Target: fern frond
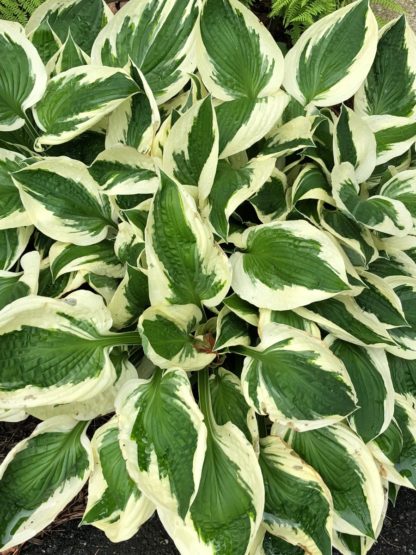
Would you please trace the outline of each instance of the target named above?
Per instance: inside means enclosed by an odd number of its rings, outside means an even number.
[[[24,25],[26,24],[28,19],[33,12],[44,0],[0,0],[0,19],[6,19],[12,21],[16,21]]]

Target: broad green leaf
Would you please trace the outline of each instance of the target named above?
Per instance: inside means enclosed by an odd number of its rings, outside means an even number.
[[[57,75],[49,81],[44,95],[34,110],[34,117],[43,134],[36,139],[35,149],[41,151],[45,145],[57,145],[67,142],[92,127],[129,97],[138,92],[139,88],[124,70],[96,65],[83,65],[66,71]]]
[[[353,431],[343,424],[331,426],[306,432],[288,432],[284,438],[299,456],[317,471],[331,492],[335,511],[334,518],[334,528],[338,531],[351,534],[363,534],[373,538],[383,510],[384,502],[384,494],[382,481],[375,462],[368,447],[364,443]]]
[[[89,174],[86,166],[80,162],[66,157],[47,158],[13,174],[14,183],[18,186],[23,204],[33,224],[46,235],[58,241],[84,246],[98,243],[106,238],[109,228],[115,226],[112,217],[111,205],[105,195],[101,194],[99,187]]]
[[[274,155],[279,157],[283,157],[308,147],[315,147],[314,138],[314,131],[322,119],[316,116],[305,116],[301,115],[272,129],[267,135],[261,150],[262,154],[267,155]]]
[[[292,204],[294,205],[300,201],[310,199],[323,201],[333,206],[334,201],[331,196],[331,190],[327,178],[322,170],[314,164],[306,164],[300,172],[293,183],[292,188]]]
[[[260,440],[261,447],[259,461],[265,485],[265,509],[263,519],[264,524],[268,532],[281,538],[293,545],[299,545],[308,553],[312,555],[332,555],[332,497],[327,487],[317,472],[311,467],[303,462],[279,437],[269,436]]]
[[[185,305],[176,305],[166,304],[152,306],[143,312],[139,320],[139,329],[145,354],[155,365],[161,368],[179,367],[185,370],[200,370],[210,364],[216,356],[209,347],[205,348],[203,338],[196,337],[192,334],[202,319],[202,312],[197,306],[189,304]]]
[[[413,222],[413,229],[416,229],[416,170],[411,170],[403,171],[395,175],[385,183],[383,185],[380,191],[380,194],[386,197],[397,200],[403,203],[412,216]]]
[[[389,428],[385,431],[383,435],[376,438],[376,443],[372,445],[374,455],[379,461],[389,480],[396,484],[411,488],[416,490],[416,419],[415,398],[412,396],[400,395],[396,395],[396,401],[394,415],[394,419]]]
[[[87,480],[92,468],[92,454],[90,444],[85,432],[86,423],[79,423],[67,416],[60,416],[40,423],[30,437],[19,442],[8,454],[0,467],[0,493],[2,501],[0,509],[0,549],[7,550],[30,539],[52,522],[65,507],[81,490]]]
[[[92,63],[101,63],[106,66],[126,67],[130,59],[141,70],[158,103],[162,104],[177,94],[187,82],[195,67],[195,29],[199,8],[198,0],[130,0],[115,16],[98,35],[92,50]]]
[[[227,349],[233,346],[240,345],[250,345],[250,337],[248,333],[248,323],[241,318],[227,307],[225,306],[218,314],[216,330],[216,336],[215,343],[213,348],[215,351],[220,350]]]
[[[356,392],[358,409],[349,419],[358,435],[367,443],[385,431],[392,420],[394,409],[394,390],[388,362],[384,350],[358,346],[348,343],[329,335],[325,338],[325,342],[331,350],[344,364]]]
[[[175,538],[176,545],[182,555],[244,555],[248,553],[260,525],[264,507],[264,487],[260,469],[255,451],[242,432],[231,421],[221,426],[216,423],[211,407],[208,374],[205,370],[199,373],[199,395],[201,407],[207,427],[207,438],[206,449],[199,488],[187,514],[184,519],[173,511],[158,508],[158,513],[163,524],[168,533]]]
[[[252,204],[261,223],[269,223],[275,220],[282,219],[286,216],[289,210],[287,188],[287,178],[284,173],[274,168],[271,175],[253,197],[251,197],[250,202]]]
[[[0,131],[12,131],[23,127],[25,123],[25,112],[39,101],[45,92],[47,77],[46,71],[42,61],[36,49],[26,37],[23,27],[19,23],[1,20],[0,25],[0,57],[2,61],[0,71]]]
[[[416,141],[416,122],[413,118],[409,118],[394,116],[370,116],[366,118],[366,122],[375,135],[377,146],[377,165],[385,164],[390,161],[407,152]]]
[[[306,222],[300,221],[272,222],[247,229],[242,235],[243,252],[234,253],[231,257],[233,272],[232,286],[235,293],[245,300],[259,307],[277,310],[287,310],[331,297],[349,288],[342,256],[331,240],[321,231]]]
[[[220,303],[227,293],[231,279],[231,271],[227,256],[213,240],[212,234],[197,211],[194,200],[184,189],[161,171],[161,184],[153,199],[146,226],[146,254],[148,267],[149,293],[152,305],[169,302],[173,304],[189,304],[215,306]]]
[[[121,391],[116,402],[116,409],[119,421],[121,448],[127,464],[128,473],[142,491],[158,508],[163,507],[178,514],[178,518],[184,518],[196,494],[200,482],[206,444],[207,433],[202,415],[194,399],[189,380],[185,372],[179,369],[162,370],[157,369],[151,379],[130,381]]]
[[[112,542],[118,542],[130,539],[139,529],[141,525],[151,517],[155,508],[152,502],[143,495],[129,476],[119,443],[119,433],[117,419],[113,417],[110,421],[97,429],[91,443],[94,460],[94,465],[88,488],[88,501],[81,524],[91,524],[97,528],[101,529]]]
[[[100,153],[88,169],[90,174],[100,186],[102,191],[110,195],[130,195],[155,193],[159,184],[159,181],[154,163],[151,158],[140,153],[132,147],[119,145],[103,151]]]
[[[183,185],[199,186],[199,199],[205,199],[208,195],[214,179],[218,158],[218,130],[215,113],[210,96],[202,100],[198,101],[175,122],[171,129],[163,150],[163,170]]]
[[[257,327],[259,323],[259,312],[257,308],[239,297],[234,293],[227,297],[223,301],[224,305],[240,318],[245,321],[252,325]]]
[[[135,323],[150,303],[149,298],[147,276],[139,269],[127,263],[124,277],[114,294],[108,306],[112,316],[114,328],[119,329],[127,327]]]
[[[216,106],[216,114],[219,132],[219,146],[220,158],[225,158],[247,149],[263,138],[273,127],[281,116],[289,100],[288,95],[282,91],[276,92],[276,94],[255,99],[244,98],[244,97],[221,103]]]
[[[377,258],[378,252],[373,237],[368,229],[357,222],[340,210],[329,209],[322,207],[320,214],[320,222],[321,226],[337,239],[353,265],[359,267],[367,267],[367,265]]]
[[[256,157],[241,167],[235,168],[225,160],[220,161],[211,187],[206,189],[206,202],[203,206],[202,211],[203,215],[209,220],[215,233],[226,241],[229,233],[229,219],[233,212],[245,201],[258,192],[263,185],[270,177],[275,164],[275,160],[270,158]]]
[[[344,295],[332,299],[328,299],[323,302],[313,303],[305,307],[295,309],[296,313],[304,318],[311,320],[327,331],[331,333],[338,338],[357,345],[376,347],[386,347],[394,344],[387,331],[386,327],[372,315],[366,314],[353,298]]]
[[[0,270],[8,270],[14,266],[14,265],[21,256],[25,250],[32,234],[33,230],[33,226],[29,226],[25,227],[22,227],[0,230]]]
[[[156,132],[160,125],[160,114],[153,94],[142,72],[132,63],[131,72],[133,78],[140,89],[138,93],[126,100],[109,115],[106,137],[106,147],[111,148],[119,144],[124,144],[132,147],[143,153],[149,153],[151,149]]]
[[[68,403],[64,402],[61,404],[50,404],[42,406],[30,407],[26,407],[26,412],[30,415],[41,420],[46,420],[52,417],[62,415],[69,416],[79,421],[87,421],[114,413],[114,403],[119,391],[127,381],[137,378],[137,370],[127,359],[127,353],[115,348],[110,354],[111,361],[115,369],[116,375],[115,381],[109,386],[100,392],[85,400],[75,401]]]
[[[54,280],[67,273],[78,271],[90,271],[95,273],[118,278],[124,275],[123,269],[114,252],[114,244],[107,240],[93,245],[83,246],[57,242],[52,245],[49,254],[50,271]]]
[[[343,211],[359,223],[370,229],[391,235],[398,236],[404,236],[408,234],[413,226],[411,214],[403,203],[397,200],[380,195],[374,195],[367,198],[360,197],[360,188],[355,176],[354,168],[350,162],[344,162],[334,168],[332,174],[332,184],[333,196],[338,208]]]
[[[334,140],[334,156],[335,164],[338,165],[344,162],[350,162],[354,168],[356,180],[361,183],[367,180],[372,174],[376,166],[376,154],[377,146],[375,136],[365,121],[347,106],[343,105],[335,127]]]
[[[30,225],[31,221],[22,204],[18,190],[12,179],[11,174],[21,169],[26,165],[24,156],[15,152],[0,148],[0,230],[15,228]]]
[[[408,324],[405,317],[400,299],[391,286],[387,283],[385,279],[379,277],[369,272],[360,272],[360,278],[365,286],[362,292],[354,298],[357,303],[367,314],[376,316],[377,319],[388,328],[394,327],[407,326]]]
[[[393,289],[395,293],[400,299],[407,325],[390,329],[389,332],[396,345],[387,347],[388,352],[400,357],[411,360],[416,359],[416,279],[407,277],[390,277],[385,280]]]
[[[284,87],[301,105],[331,106],[345,101],[356,93],[369,72],[376,53],[378,28],[376,20],[367,0],[360,0],[336,11],[316,22],[304,32],[293,48],[286,54]]]
[[[416,37],[404,15],[383,26],[380,32],[375,60],[364,84],[357,93],[354,100],[355,109],[361,115],[389,115],[406,117],[415,115],[416,111]]]
[[[33,12],[26,26],[26,33],[31,36],[36,46],[38,45],[37,34],[47,24],[62,43],[66,41],[69,32],[70,32],[76,44],[89,55],[94,41],[101,28],[105,26],[112,16],[111,12],[103,0],[48,0],[41,3],[39,7]],[[49,35],[49,41],[53,40]]]
[[[30,296],[19,299],[2,310],[0,318],[0,345],[1,359],[0,382],[0,408],[31,407],[89,399],[113,384],[116,377],[115,370],[109,356],[110,349],[117,345],[141,343],[138,333],[112,334],[108,331],[111,326],[111,316],[101,297],[88,291],[78,291],[61,300],[44,297]]]
[[[38,282],[40,266],[40,257],[36,250],[25,254],[21,257],[20,262],[21,272],[0,271],[0,311],[15,300],[32,294],[35,295],[38,289]]]
[[[242,392],[240,379],[234,374],[224,368],[220,367],[210,377],[209,381],[213,415],[217,424],[223,425],[230,421],[243,432],[248,441],[254,444],[254,448],[258,450],[258,430],[255,412],[247,403]]]
[[[197,48],[197,55],[198,67],[202,80],[209,91],[217,98],[225,101],[240,98],[254,99],[271,95],[277,93],[283,80],[284,67],[283,56],[276,42],[271,35],[252,12],[241,3],[235,0],[207,0],[203,6],[200,21]]]
[[[322,427],[340,421],[355,410],[355,395],[349,378],[343,365],[320,340],[304,332],[283,324],[270,323],[262,329],[261,343],[256,347],[238,347],[233,350],[246,356],[241,377],[243,391],[247,401],[259,414],[268,415],[272,421],[283,422],[300,431]]]

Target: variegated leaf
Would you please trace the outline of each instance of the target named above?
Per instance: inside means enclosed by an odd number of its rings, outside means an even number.
[[[70,30],[64,43],[52,57],[47,64],[46,67],[49,77],[51,77],[75,67],[82,66],[88,64],[89,58],[76,43],[73,38]]]
[[[283,84],[286,90],[303,105],[329,106],[340,103],[350,98],[359,88],[365,79],[374,59],[376,53],[378,26],[367,0],[359,0],[332,13],[316,22],[304,32],[293,48],[287,54],[285,60],[285,76]]]
[[[284,173],[274,168],[271,175],[253,197],[251,197],[250,202],[252,204],[261,223],[269,223],[275,220],[283,219],[289,211],[289,207],[287,185],[287,178]]]
[[[11,174],[19,170],[25,166],[25,157],[15,152],[0,148],[0,230],[15,228],[31,225],[31,221],[22,204],[18,190],[12,179]]]
[[[41,151],[45,145],[57,145],[68,141],[92,127],[105,116],[110,113],[126,99],[138,92],[139,88],[124,70],[96,65],[85,65],[70,69],[52,78],[48,83],[45,94],[34,110],[34,117],[43,134],[36,139],[35,148]]]
[[[130,0],[116,15],[97,37],[92,50],[92,63],[101,63],[106,66],[126,67],[130,58],[142,72],[158,103],[162,104],[179,92],[189,79],[189,75],[195,68],[195,29],[199,8],[198,0]]]
[[[314,131],[321,121],[320,116],[304,116],[302,115],[294,118],[272,129],[267,135],[261,151],[263,155],[274,155],[279,157],[283,157],[308,147],[315,147],[314,138]]]
[[[142,494],[128,474],[125,461],[120,448],[118,423],[116,417],[97,429],[91,443],[94,460],[94,465],[88,488],[88,501],[81,524],[91,524],[97,528],[101,529],[112,542],[118,542],[130,539],[139,529],[141,525],[151,517],[155,508],[152,502]]]
[[[300,201],[313,199],[322,201],[332,205],[334,202],[331,196],[331,189],[326,176],[320,168],[313,164],[306,164],[299,173],[292,185],[292,204],[295,205]]]
[[[246,301],[242,299],[234,293],[227,297],[223,301],[224,305],[240,318],[250,324],[257,327],[259,323],[259,312],[257,308]]]
[[[218,314],[216,329],[216,336],[213,348],[214,351],[223,350],[238,345],[250,345],[250,337],[248,331],[248,323],[232,311],[226,306]]]
[[[1,408],[40,406],[88,399],[113,384],[117,375],[109,357],[109,352],[112,347],[127,343],[140,344],[138,332],[128,332],[124,334],[112,334],[108,331],[111,326],[111,318],[102,298],[88,291],[78,291],[61,300],[44,297],[30,296],[19,299],[2,310],[0,318],[0,345],[2,356],[2,364],[0,372],[0,404]]]
[[[30,437],[19,442],[7,455],[0,467],[0,493],[3,501],[0,508],[0,550],[7,550],[30,539],[52,522],[65,507],[81,490],[88,478],[92,467],[92,454],[90,444],[85,432],[86,424],[78,422],[67,416],[60,416],[40,423]]]
[[[400,299],[407,325],[390,329],[389,332],[396,345],[387,347],[387,351],[399,357],[411,360],[416,359],[416,278],[404,277],[389,277],[385,280],[393,289],[395,293]]]
[[[36,294],[38,289],[38,283],[40,267],[40,258],[37,251],[32,251],[25,254],[21,257],[20,262],[21,272],[0,271],[0,311],[8,305],[20,298]]]
[[[381,186],[380,195],[397,200],[403,203],[412,216],[414,230],[416,227],[416,170],[410,170],[399,172]]]
[[[270,323],[262,329],[261,343],[256,347],[236,347],[232,350],[246,355],[241,378],[244,394],[248,403],[260,414],[268,415],[271,420],[285,423],[300,431],[318,428],[341,420],[355,410],[355,395],[349,378],[343,365],[320,340],[292,327],[286,325]]]
[[[314,323],[300,316],[295,311],[287,310],[281,311],[265,309],[264,308],[259,310],[260,315],[258,325],[258,334],[261,339],[263,335],[263,331],[269,323],[283,324],[306,332],[312,336],[321,339],[321,335],[319,327]]]
[[[235,0],[208,0],[204,3],[200,19],[199,32],[199,41],[197,47],[198,67],[202,80],[209,91],[217,98],[225,101],[240,98],[254,99],[269,96],[277,93],[283,80],[283,56],[276,42],[254,14],[241,3]],[[244,45],[244,56],[242,56],[241,45]]]
[[[216,356],[214,352],[205,351],[203,338],[194,337],[193,333],[202,319],[202,313],[198,307],[190,304],[182,305],[164,304],[166,305],[155,305],[145,310],[139,318],[139,329],[142,339],[143,348],[146,355],[155,365],[161,368],[179,367],[185,370],[200,370],[210,364]]]
[[[139,269],[127,263],[124,277],[114,294],[108,305],[113,321],[113,326],[117,329],[125,328],[135,323],[150,303],[149,298],[147,276]]]
[[[169,302],[175,304],[189,304],[215,306],[220,303],[227,293],[231,279],[231,270],[227,256],[213,240],[212,234],[197,211],[193,198],[179,185],[162,172],[160,189],[155,194],[149,214],[146,229],[146,254],[148,269],[150,303],[157,304]]]
[[[298,221],[276,222],[261,225],[247,229],[242,236],[243,252],[237,252],[230,257],[233,270],[232,288],[240,297],[258,307],[279,310],[286,310],[305,305],[318,300],[326,299],[349,289],[343,258],[338,250],[325,234],[308,223],[298,219]]]
[[[112,217],[111,206],[107,197],[101,193],[99,187],[89,174],[86,166],[80,162],[66,157],[47,158],[13,174],[13,180],[19,189],[22,202],[33,224],[47,236],[61,242],[67,242],[83,246],[98,243],[107,237],[109,227],[115,227]]]
[[[416,121],[412,118],[384,115],[386,116],[370,116],[366,118],[366,122],[375,135],[377,146],[377,165],[385,164],[407,152],[416,141]]]
[[[265,509],[263,519],[266,530],[295,546],[302,546],[306,553],[313,555],[332,555],[332,530],[333,510],[331,493],[318,473],[291,450],[289,446],[276,436],[268,436],[260,440],[261,447],[259,461],[265,485]]]
[[[410,213],[402,202],[380,195],[374,195],[367,198],[360,197],[360,188],[356,179],[354,168],[351,163],[346,162],[334,167],[332,174],[332,184],[333,196],[338,207],[352,217],[359,223],[371,229],[395,236],[404,236],[409,233],[413,226],[412,218]]]
[[[407,117],[416,115],[416,36],[404,15],[384,25],[380,32],[375,60],[364,84],[357,93],[354,100],[355,109],[361,115],[389,115]]]
[[[11,131],[21,128],[25,123],[25,112],[39,101],[45,92],[47,77],[46,71],[42,61],[36,49],[26,37],[23,27],[15,22],[0,20],[0,57],[2,61],[0,69],[0,132]]]
[[[9,228],[11,229],[0,230],[0,270],[8,270],[14,266],[14,265],[21,256],[25,250],[33,232],[33,226],[25,226],[27,227]]]
[[[119,421],[121,448],[127,464],[127,471],[139,488],[158,508],[163,507],[176,512],[181,519],[185,517],[194,498],[199,486],[206,447],[207,433],[202,414],[194,399],[189,380],[185,372],[179,369],[171,369],[163,373],[157,368],[152,378],[148,380],[132,380],[122,389],[116,402],[116,409]]]

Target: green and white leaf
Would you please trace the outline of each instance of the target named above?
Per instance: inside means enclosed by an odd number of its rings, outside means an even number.
[[[31,225],[31,221],[22,204],[18,190],[12,179],[11,174],[19,170],[26,165],[24,156],[15,152],[0,148],[0,230],[15,228]]]
[[[268,532],[281,538],[295,546],[302,546],[306,553],[313,555],[332,555],[332,514],[333,510],[331,493],[318,473],[291,450],[289,446],[276,436],[268,436],[260,440],[261,447],[259,461],[265,485],[265,509],[263,518],[264,526]]]
[[[52,78],[48,83],[44,96],[37,104],[33,112],[37,124],[43,133],[35,142],[35,147],[39,152],[47,145],[56,145],[64,143],[70,140],[91,128],[128,98],[138,92],[139,88],[126,72],[120,69],[94,65],[85,65],[70,69]]]
[[[334,159],[336,166],[346,161],[353,165],[355,172],[355,177],[358,183],[362,183],[368,179],[372,174],[376,166],[377,152],[377,146],[374,134],[364,120],[352,110],[343,104],[335,127],[334,138]]]
[[[33,12],[26,26],[26,33],[29,34],[37,47],[38,42],[34,39],[39,31],[47,24],[62,44],[66,41],[69,32],[71,32],[73,38],[77,45],[86,53],[90,54],[93,43],[101,28],[105,26],[112,17],[112,13],[103,0],[46,0]],[[49,37],[50,42],[53,39]]]
[[[316,323],[320,327],[331,333],[338,338],[356,345],[375,347],[386,347],[394,344],[388,333],[386,327],[376,318],[374,314],[366,313],[357,303],[352,297],[342,295],[332,299],[327,299],[325,302],[313,303],[305,307],[295,309],[295,312],[300,316]]]
[[[293,311],[279,311],[261,308],[259,311],[258,332],[260,339],[263,335],[263,331],[269,323],[283,324],[301,330],[318,339],[321,339],[321,335],[319,327],[315,323],[303,318]]]
[[[115,369],[109,357],[109,351],[114,345],[124,344],[127,340],[138,345],[139,337],[137,332],[125,334],[110,334],[111,320],[110,314],[101,297],[90,292],[81,290],[71,294],[64,300],[32,296],[19,299],[2,310],[0,317],[0,343],[2,363],[0,373],[0,408],[32,407],[89,399],[113,384],[116,378]]]
[[[358,410],[351,415],[349,420],[357,434],[367,443],[383,433],[388,427],[393,417],[394,409],[394,389],[385,350],[358,346],[348,343],[329,335],[324,340],[334,354],[343,362],[353,384],[357,397]]]
[[[216,337],[213,349],[214,351],[227,349],[233,346],[250,344],[250,337],[248,331],[248,323],[232,311],[226,306],[220,310],[218,315],[216,329]]]
[[[383,116],[367,116],[366,122],[375,135],[377,146],[377,166],[385,164],[402,155],[408,151],[413,146],[416,141],[416,121],[412,118],[385,115]]]
[[[416,169],[399,172],[385,183],[383,185],[380,191],[380,195],[397,200],[403,203],[412,216],[413,222],[413,229],[416,228]]]
[[[150,303],[149,299],[148,284],[147,276],[139,269],[127,263],[124,277],[115,292],[108,306],[112,316],[114,328],[121,329],[129,326],[135,323]]]
[[[320,168],[313,164],[305,164],[304,166],[295,179],[292,186],[292,201],[293,207],[298,202],[304,200],[318,200],[333,205],[334,203],[331,194],[331,189],[326,176]]]
[[[42,61],[36,49],[26,37],[23,27],[15,22],[1,20],[0,27],[0,57],[2,61],[0,72],[0,132],[17,130],[25,125],[25,112],[41,99],[45,91],[47,79],[46,71]]]
[[[108,198],[100,192],[99,187],[89,174],[86,166],[81,162],[65,157],[47,158],[13,174],[13,179],[19,190],[22,202],[31,221],[39,230],[47,236],[58,241],[84,246],[98,243],[106,238],[109,228],[115,226],[112,217],[112,210]]]
[[[24,420],[28,417],[27,413],[23,410],[21,409],[0,409],[0,422],[15,423],[20,422]]]
[[[216,353],[202,351],[200,347],[204,339],[198,337],[194,337],[193,332],[202,319],[202,312],[197,306],[190,304],[182,305],[163,304],[151,306],[143,312],[139,320],[139,329],[145,354],[159,368],[168,368],[177,367],[187,370],[200,370],[210,364],[215,359]]]
[[[180,369],[171,369],[163,372],[157,368],[150,380],[132,380],[122,389],[116,402],[116,409],[119,421],[120,439],[123,456],[126,460],[128,473],[143,493],[159,508],[163,507],[178,514],[178,518],[184,519],[199,487],[206,446],[207,434],[202,414],[194,399],[189,380],[185,372]]]
[[[331,492],[334,506],[334,530],[344,533],[356,535],[363,534],[370,537],[374,537],[382,514],[384,505],[384,493],[382,480],[375,461],[369,449],[365,444],[353,431],[343,424],[337,424],[332,426],[301,433],[294,432],[288,433],[283,437],[300,457],[317,471]],[[276,425],[272,429],[272,434],[279,432]]]
[[[285,76],[283,84],[287,92],[303,105],[330,106],[343,102],[355,94],[365,79],[370,69],[376,53],[378,29],[375,17],[367,1],[360,0],[336,11],[316,22],[306,30],[285,57]]]
[[[172,98],[184,87],[195,67],[195,38],[196,24],[199,13],[199,3],[195,0],[162,0],[132,0],[119,11],[99,34],[94,44],[91,55],[92,63],[107,66],[125,67],[131,60],[141,70],[159,105]]]
[[[15,300],[30,295],[36,295],[38,288],[38,283],[40,267],[40,257],[37,251],[32,251],[25,254],[21,257],[20,262],[21,272],[0,271],[0,311]]]
[[[49,252],[50,271],[54,280],[67,273],[79,271],[92,272],[110,277],[119,278],[124,276],[124,270],[114,251],[114,245],[111,241],[105,240],[96,244],[84,246],[75,245],[68,243],[55,242],[52,246]]]
[[[391,235],[398,236],[404,236],[408,234],[413,226],[411,214],[403,203],[397,200],[380,195],[375,195],[367,198],[360,196],[360,188],[356,179],[354,168],[350,162],[343,162],[342,164],[335,166],[332,172],[332,184],[333,196],[339,209],[345,212],[358,222],[370,229]]]
[[[179,185],[161,171],[161,184],[153,199],[146,226],[146,254],[148,269],[150,304],[155,305],[163,303],[204,305],[210,307],[218,305],[226,295],[231,282],[231,271],[228,258],[219,246],[214,242],[212,234],[197,211],[194,199]]]
[[[79,423],[67,416],[60,416],[40,423],[30,437],[19,442],[7,455],[0,467],[0,489],[2,501],[0,512],[0,549],[7,550],[30,539],[52,522],[65,507],[81,490],[88,478],[92,467],[92,454],[90,444],[85,432],[86,423]]]
[[[406,117],[416,116],[416,37],[409,23],[403,15],[384,26],[380,31],[376,57],[365,82],[354,98],[354,105],[358,114],[362,116],[388,115]]]
[[[114,416],[110,421],[99,428],[95,433],[91,443],[94,459],[94,467],[89,481],[88,494],[88,501],[82,521],[83,524],[90,524],[103,531],[112,542],[118,542],[130,539],[139,529],[141,525],[151,517],[155,508],[152,502],[143,495],[129,476],[119,443],[119,433],[117,420]]]
[[[33,226],[25,226],[27,227],[9,228],[11,229],[0,230],[0,270],[10,270],[19,259],[25,250],[33,232]]]
[[[215,113],[210,95],[202,100],[195,102],[189,110],[179,117],[170,130],[163,152],[163,170],[183,185],[199,186],[199,199],[204,201],[212,187],[217,165],[219,144],[218,131]]]
[[[100,153],[88,169],[90,174],[100,186],[103,192],[110,195],[130,195],[155,193],[159,184],[159,180],[153,160],[151,158],[140,153],[134,148],[127,146],[117,145]]]
[[[326,299],[349,289],[344,262],[339,250],[324,233],[305,221],[296,220],[283,222],[272,222],[247,229],[242,236],[243,252],[234,253],[230,258],[233,269],[232,288],[241,298],[261,308],[270,308],[276,310],[288,310],[320,300]]]
[[[51,77],[75,67],[86,65],[89,63],[89,57],[76,43],[73,38],[70,30],[64,43],[48,62],[46,65],[48,76]]]
[[[289,200],[289,196],[287,184],[287,178],[284,173],[274,168],[271,175],[253,197],[251,197],[250,202],[252,204],[261,223],[269,223],[276,220],[284,219],[290,209]]]
[[[131,68],[131,72],[134,79],[140,89],[138,93],[126,100],[109,115],[105,144],[107,148],[111,148],[119,144],[124,144],[133,147],[142,153],[147,154],[151,151],[152,144],[161,122],[158,107],[152,91],[149,86],[142,72],[132,63]]]
[[[212,409],[216,423],[221,426],[228,422],[232,422],[236,426],[242,431],[249,442],[252,443],[256,453],[259,451],[259,432],[255,412],[247,403],[242,392],[240,379],[234,374],[224,368],[220,367],[210,377],[209,383],[210,389]]]
[[[226,552],[236,555],[247,555],[261,522],[264,506],[264,487],[260,469],[255,451],[242,432],[231,421],[221,426],[216,423],[212,411],[209,391],[208,374],[204,371],[199,374],[200,378],[200,401],[207,428],[207,445],[199,488],[187,514],[184,519],[176,512],[158,508],[158,513],[164,527],[175,542],[176,546],[182,555],[221,555]]]
[[[340,421],[355,410],[355,394],[349,377],[344,366],[319,339],[315,338],[304,332],[283,324],[270,323],[263,328],[260,344],[256,348],[246,347],[237,348],[237,352],[246,356],[241,377],[243,391],[247,401],[259,414],[268,415],[271,420],[283,423],[300,431],[314,429]]]
[[[314,131],[322,119],[318,116],[298,116],[285,123],[274,128],[266,135],[265,143],[261,151],[263,155],[274,155],[280,157],[286,156],[308,147],[315,147],[314,136]]]
[[[412,360],[416,359],[416,279],[412,277],[405,277],[397,276],[386,278],[387,283],[392,287],[395,293],[400,299],[407,325],[400,327],[396,327],[389,330],[390,335],[395,342],[395,346],[389,345],[387,348],[388,352],[405,359]]]
[[[221,160],[218,165],[214,180],[210,188],[206,187],[206,202],[202,208],[202,213],[209,221],[215,233],[220,236],[223,240],[227,241],[229,230],[229,219],[233,212],[244,202],[257,193],[260,189],[271,176],[276,161],[272,158],[256,157],[241,167],[235,168],[225,160]]]
[[[255,99],[269,96],[277,93],[283,81],[284,67],[283,56],[275,40],[254,14],[241,3],[235,0],[207,0],[203,6],[200,19],[197,49],[197,59],[198,67],[202,80],[209,91],[214,97],[225,101],[240,98]],[[244,56],[242,56],[242,45],[244,45]]]
[[[258,308],[245,301],[234,293],[227,297],[223,301],[224,305],[240,318],[248,323],[253,326],[257,327],[259,323],[259,313]]]

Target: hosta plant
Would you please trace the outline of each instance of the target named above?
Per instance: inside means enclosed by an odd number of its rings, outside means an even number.
[[[0,466],[0,549],[5,550],[27,540],[49,524],[88,482],[88,500],[82,523],[98,527],[114,542],[130,538],[155,511],[182,555],[331,554],[333,545],[344,554],[362,555],[370,549],[381,530],[389,497],[394,500],[399,487],[416,487],[416,38],[403,16],[379,30],[366,0],[353,3],[312,25],[284,58],[274,39],[251,12],[236,0],[132,0],[113,17],[101,0],[48,0],[35,11],[25,28],[2,20],[0,29],[0,420],[19,423],[29,415],[40,422],[31,435],[13,447]]]

